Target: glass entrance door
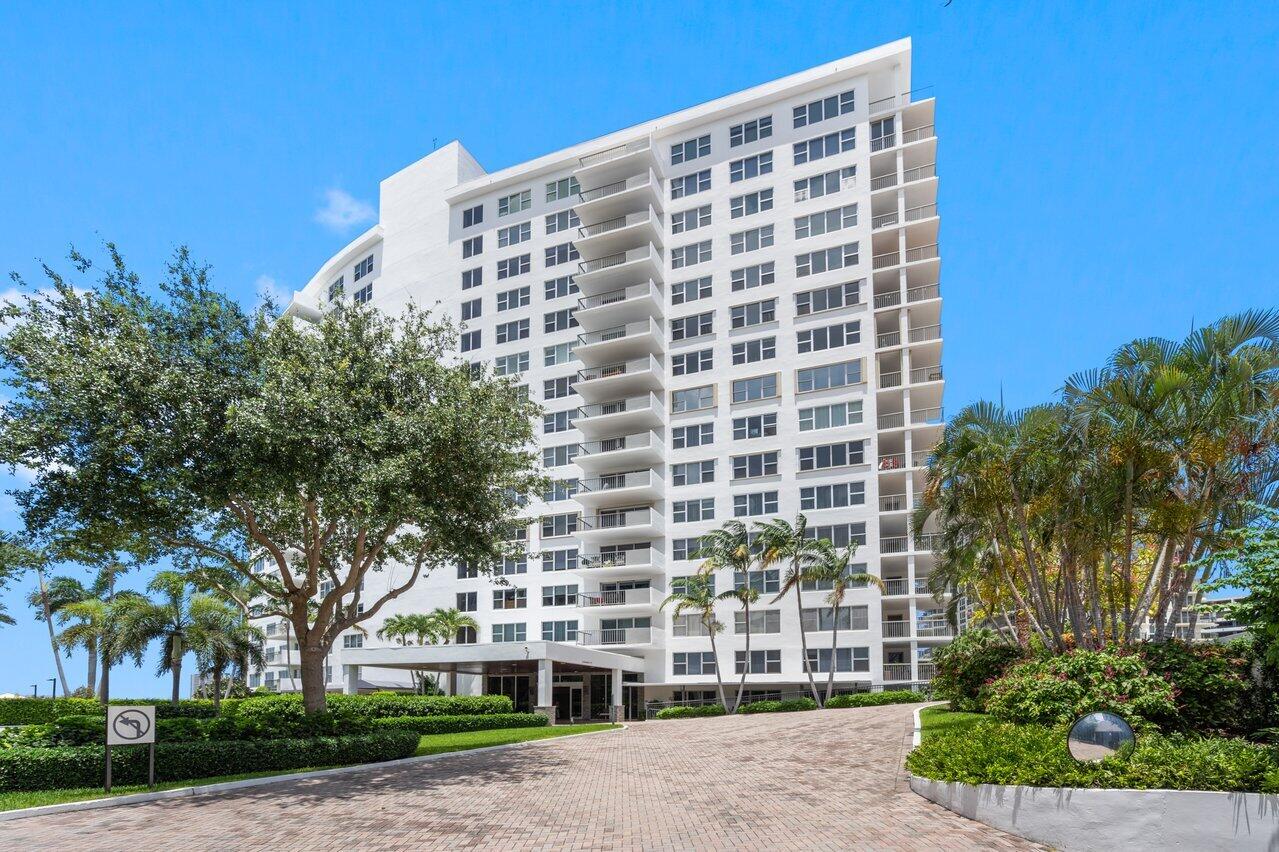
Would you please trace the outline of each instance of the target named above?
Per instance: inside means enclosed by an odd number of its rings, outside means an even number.
[[[553,702],[556,707],[556,722],[569,722],[575,719],[581,719],[583,714],[583,692],[581,686],[568,686],[558,685],[553,687]]]
[[[498,694],[505,695],[511,699],[515,712],[522,713],[531,712],[531,675],[490,675],[487,679],[487,694]]]

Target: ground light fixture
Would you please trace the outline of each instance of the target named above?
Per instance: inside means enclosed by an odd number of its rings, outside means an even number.
[[[1067,745],[1072,758],[1081,763],[1098,763],[1111,757],[1129,755],[1135,747],[1136,737],[1130,725],[1122,718],[1114,713],[1099,711],[1083,715],[1074,722],[1067,736]]]

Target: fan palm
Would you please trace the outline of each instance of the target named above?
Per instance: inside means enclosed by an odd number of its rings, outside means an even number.
[[[714,608],[717,599],[713,593],[710,578],[699,574],[686,578],[682,588],[671,593],[662,603],[660,608],[664,610],[669,605],[673,604],[673,617],[677,619],[686,613],[696,613],[709,634],[719,697],[725,712],[729,712],[729,707],[726,697],[718,657],[715,636],[724,627],[715,618]]]
[[[788,566],[773,602],[780,600],[793,590],[800,623],[800,636],[803,667],[808,680],[814,701],[821,704],[808,657],[806,636],[803,627],[801,588],[804,581],[808,580],[811,567],[820,557],[822,548],[817,540],[807,535],[807,518],[802,514],[797,514],[793,525],[782,519],[774,519],[756,524],[761,543],[761,567],[783,563]]]
[[[811,579],[821,585],[829,585],[830,589],[825,599],[830,607],[831,631],[831,650],[824,704],[829,702],[833,693],[838,643],[839,612],[850,589],[873,585],[883,592],[886,587],[880,577],[864,572],[855,572],[850,569],[858,547],[854,543],[842,552],[826,540],[821,540],[821,553],[809,570]]]

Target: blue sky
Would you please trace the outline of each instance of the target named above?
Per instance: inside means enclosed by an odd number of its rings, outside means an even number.
[[[1279,13],[1271,3],[1140,3],[812,2],[803,17],[794,3],[596,2],[499,4],[3,4],[0,14],[0,267],[36,278],[40,259],[60,262],[68,246],[117,241],[140,272],[153,273],[182,242],[213,265],[217,284],[251,303],[261,288],[296,289],[373,214],[379,180],[451,139],[459,139],[490,170],[907,35],[914,38],[914,85],[936,87],[949,409],[1002,393],[1013,407],[1043,401],[1070,372],[1098,364],[1119,342],[1142,335],[1176,335],[1228,312],[1279,303],[1270,255],[1279,208],[1274,142],[1279,135]],[[21,623],[0,630],[0,691],[46,691],[53,667],[42,626],[32,622],[21,583],[0,597]],[[113,677],[116,694],[164,693],[149,663]],[[12,500],[1,498],[0,524],[13,529]],[[67,664],[73,685],[84,678],[78,657]]]

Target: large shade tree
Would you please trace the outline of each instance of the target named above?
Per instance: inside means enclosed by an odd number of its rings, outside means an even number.
[[[308,713],[324,709],[324,658],[339,635],[371,618],[438,564],[464,559],[487,569],[506,555],[523,496],[541,490],[531,446],[536,408],[510,379],[494,379],[457,361],[455,328],[411,307],[395,318],[364,308],[336,309],[313,321],[276,320],[267,309],[251,314],[212,287],[208,270],[180,249],[155,287],[147,287],[111,245],[103,268],[73,252],[74,280],[48,267],[46,291],[4,309],[0,361],[12,397],[0,417],[0,462],[33,469],[35,479],[16,495],[27,528],[37,533],[108,525],[124,530],[149,556],[166,556],[207,576],[222,572],[253,584],[255,612],[286,619],[300,647],[302,691]],[[386,582],[362,584],[371,572],[384,572]]]

